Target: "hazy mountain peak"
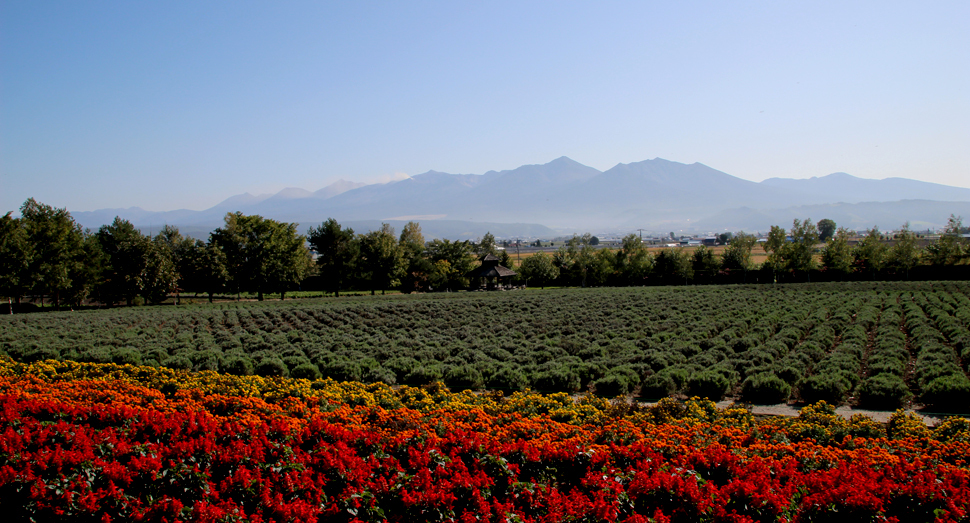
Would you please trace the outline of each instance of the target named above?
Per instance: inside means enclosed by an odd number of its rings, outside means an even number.
[[[311,197],[313,193],[305,189],[293,187],[289,187],[283,189],[274,195],[273,198],[280,199],[295,199]]]
[[[368,185],[366,183],[354,182],[341,179],[311,194],[315,197],[321,199],[327,199],[357,188]]]

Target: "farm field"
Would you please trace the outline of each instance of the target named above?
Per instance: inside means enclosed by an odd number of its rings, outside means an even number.
[[[646,399],[699,396],[716,400],[726,396],[753,403],[806,402],[850,403],[872,409],[892,410],[916,401],[934,412],[955,412],[970,406],[970,284],[963,282],[856,282],[762,286],[615,288],[393,296],[185,306],[17,315],[0,317],[0,349],[16,361],[67,360],[217,371],[234,375],[288,376],[418,386],[442,380],[451,390],[482,389],[513,391],[530,389],[547,392],[592,392],[607,397],[630,394]]]
[[[565,393],[453,393],[436,385],[419,387],[223,374],[128,365],[47,361],[25,364],[0,359],[0,510],[13,521],[427,521],[558,522],[562,521],[689,522],[845,521],[848,514],[860,521],[965,522],[970,510],[970,421],[955,416],[930,429],[912,415],[897,411],[884,427],[861,415],[845,421],[825,402],[803,408],[798,417],[757,420],[744,408],[717,409],[709,399],[663,400],[655,407],[641,408],[588,395],[578,402]]]

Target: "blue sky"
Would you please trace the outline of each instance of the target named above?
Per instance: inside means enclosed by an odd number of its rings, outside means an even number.
[[[377,181],[434,170],[457,173],[476,173],[549,161],[563,155],[600,169],[656,157],[710,166],[755,182],[773,176],[803,178],[841,171],[868,178],[898,176],[968,187],[970,178],[970,2],[244,2],[46,2],[0,1],[0,211],[16,210],[27,197],[74,211],[136,206],[151,210],[204,209],[234,194],[272,192],[291,185],[314,191],[338,179]]]

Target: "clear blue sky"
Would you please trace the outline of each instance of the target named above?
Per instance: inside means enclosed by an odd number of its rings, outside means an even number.
[[[656,157],[688,163],[699,162],[755,182],[773,176],[802,178],[842,171],[870,179],[898,176],[968,187],[970,172],[970,2],[490,2],[205,2],[11,1],[0,1],[0,211],[16,210],[27,197],[75,211],[134,206],[155,210],[206,208],[234,194],[272,192],[291,185],[314,191],[337,179],[372,181],[436,170],[457,173],[478,173],[549,161],[563,155],[600,169]]]

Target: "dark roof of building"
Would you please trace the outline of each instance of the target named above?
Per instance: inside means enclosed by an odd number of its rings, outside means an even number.
[[[483,278],[504,277],[515,276],[516,272],[503,266],[499,265],[500,258],[491,254],[489,254],[481,259],[481,266],[469,272],[467,276],[474,278]]]
[[[518,273],[500,265],[495,265],[493,266],[483,266],[470,272],[468,276],[472,277],[489,278],[496,277],[505,277],[514,276]]]

